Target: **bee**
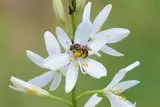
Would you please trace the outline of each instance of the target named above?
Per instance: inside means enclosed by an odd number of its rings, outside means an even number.
[[[88,55],[88,50],[91,50],[86,46],[78,44],[72,44],[70,48],[70,51],[72,51],[75,58],[79,57],[86,58]]]

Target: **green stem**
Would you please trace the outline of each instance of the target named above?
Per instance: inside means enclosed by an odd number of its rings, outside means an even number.
[[[73,107],[73,104],[66,100],[62,98],[51,95],[49,95],[49,97],[55,100],[57,100],[67,104],[72,107]]]
[[[71,18],[72,22],[73,34],[74,35],[75,35],[76,29],[77,28],[76,23],[76,19],[75,14],[76,13],[72,14]]]
[[[100,93],[104,93],[103,90],[94,90],[92,91],[86,91],[80,94],[76,97],[76,100],[78,100],[83,96],[89,94]]]
[[[75,86],[72,91],[72,101],[73,107],[77,107],[76,96],[76,86]]]

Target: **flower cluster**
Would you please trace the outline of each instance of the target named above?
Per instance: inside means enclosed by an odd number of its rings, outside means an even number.
[[[63,75],[65,78],[65,92],[67,93],[71,92],[74,88],[76,84],[78,77],[79,69],[82,74],[86,74],[96,79],[103,78],[101,77],[107,76],[107,70],[104,65],[99,62],[89,57],[93,55],[101,56],[99,52],[102,51],[102,52],[110,55],[119,57],[120,56],[124,56],[123,54],[113,49],[107,45],[118,42],[122,40],[128,36],[130,32],[128,29],[122,28],[113,28],[105,30],[101,30],[102,25],[104,24],[107,19],[112,8],[112,5],[110,4],[103,8],[101,12],[97,15],[93,23],[90,18],[91,10],[91,2],[88,2],[85,7],[84,6],[86,0],[69,0],[69,7],[70,15],[72,15],[73,34],[70,33],[66,27],[66,20],[61,0],[53,0],[53,5],[55,13],[58,19],[64,26],[64,30],[60,27],[56,27],[56,37],[51,32],[47,31],[44,34],[44,38],[46,49],[48,53],[48,57],[43,57],[31,51],[27,50],[26,53],[29,59],[38,66],[42,68],[47,69],[48,71],[26,82],[23,81],[12,76],[10,80],[14,85],[9,87],[17,91],[27,93],[32,95],[45,96],[49,96],[53,98],[67,103],[72,106],[76,107],[76,105],[56,97],[54,97],[46,91],[41,89],[51,82],[50,91],[56,90],[61,82]],[[127,72],[139,65],[138,61],[135,62],[127,67],[120,70],[114,77],[110,84],[105,88],[101,90],[95,91],[94,90],[93,95],[83,107],[94,107],[102,100],[102,96],[97,95],[102,94],[108,98],[110,102],[112,107],[135,107],[135,105],[130,102],[120,95],[127,89],[137,85],[140,81],[134,80],[120,82],[123,78]],[[84,10],[81,23],[77,26],[73,17],[78,14],[83,8],[83,6]],[[75,100],[82,96],[78,96]],[[61,46],[63,49],[64,51],[61,50]]]

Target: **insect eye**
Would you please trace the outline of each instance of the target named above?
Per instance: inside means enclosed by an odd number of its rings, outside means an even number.
[[[81,46],[79,44],[75,44],[74,47],[75,48],[79,48]]]

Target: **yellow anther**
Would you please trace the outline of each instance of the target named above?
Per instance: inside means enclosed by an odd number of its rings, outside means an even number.
[[[76,62],[75,67],[78,67],[80,65],[77,63]]]
[[[83,63],[84,66],[88,67],[88,63]]]
[[[74,60],[71,56],[71,58],[69,58],[69,61],[72,62]]]
[[[127,99],[125,97],[121,96],[119,96],[119,99],[125,101]]]

